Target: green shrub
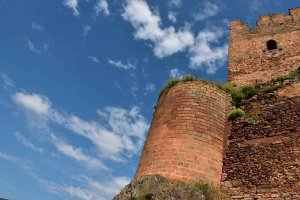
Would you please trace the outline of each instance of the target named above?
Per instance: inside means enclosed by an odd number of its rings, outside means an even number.
[[[243,117],[245,114],[245,113],[242,109],[233,107],[233,108],[230,113],[229,115],[229,119],[233,120],[239,117]]]
[[[230,94],[231,94],[233,103],[235,105],[241,101],[244,97],[244,95],[242,91],[237,87],[233,85],[230,83],[226,83],[222,85],[221,84],[221,89]]]
[[[181,183],[181,187],[182,186],[186,188],[194,188],[201,191],[205,197],[206,200],[229,200],[230,198],[226,195],[221,192],[220,187],[216,186],[212,185],[214,184],[199,182],[183,182],[185,183]]]
[[[259,91],[258,87],[260,86],[254,85],[245,85],[247,86],[243,86],[241,89],[242,94],[243,93],[244,98],[249,98],[253,96],[259,92]]]
[[[180,82],[180,79],[176,78],[171,78],[165,85],[161,90],[159,94],[160,97],[167,89],[169,89],[175,85],[179,82]]]
[[[190,74],[185,74],[187,75],[183,76],[182,80],[183,82],[192,81],[198,80],[198,78]]]
[[[224,200],[228,199],[229,200],[230,198],[221,192],[219,187],[212,185],[213,184],[203,183],[200,182],[195,184],[195,187],[203,192],[204,195],[206,200]]]
[[[281,88],[282,87],[282,83],[280,82],[276,82],[274,85],[267,87],[262,90],[263,92],[268,93],[275,91]]]
[[[299,69],[292,71],[287,75],[289,79],[290,78],[295,78],[300,76],[300,69]]]

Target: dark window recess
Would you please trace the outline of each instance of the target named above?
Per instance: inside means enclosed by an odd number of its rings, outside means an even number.
[[[277,49],[277,42],[274,40],[271,40],[267,41],[267,48],[268,50],[272,50]]]

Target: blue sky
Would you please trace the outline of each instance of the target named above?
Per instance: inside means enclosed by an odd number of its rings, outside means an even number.
[[[261,14],[282,12],[287,13],[289,8],[300,6],[300,2],[293,0],[224,0],[168,0],[164,1],[116,0],[0,0],[0,171],[0,196],[14,200],[31,200],[40,199],[47,200],[70,199],[93,200],[111,199],[118,191],[134,177],[140,153],[152,118],[153,106],[156,102],[159,90],[170,77],[180,77],[187,72],[204,79],[227,81],[227,52],[230,20],[239,18],[253,26]]]

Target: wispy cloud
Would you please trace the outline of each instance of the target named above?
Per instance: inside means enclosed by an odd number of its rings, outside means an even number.
[[[9,162],[13,163],[17,166],[30,173],[33,169],[32,167],[28,161],[20,157],[17,157],[17,156],[2,152],[0,152],[0,159],[5,160]]]
[[[106,180],[94,180],[87,176],[81,175],[73,181],[72,185],[62,184],[46,180],[37,174],[32,165],[33,164],[27,161],[27,160],[17,156],[1,152],[0,153],[0,159],[10,162],[21,168],[28,175],[36,180],[45,190],[58,196],[64,199],[68,196],[77,198],[81,200],[102,200],[111,199],[126,185],[131,181],[128,177],[120,176],[107,177]]]
[[[110,159],[116,161],[124,161],[129,157],[138,153],[142,146],[144,141],[146,132],[149,126],[144,117],[140,113],[139,107],[135,106],[131,109],[127,110],[122,108],[114,107],[109,106],[100,111],[106,115],[101,115],[99,121],[86,121],[75,115],[66,114],[66,112],[60,112],[52,107],[50,102],[47,97],[37,94],[31,94],[23,92],[19,92],[12,96],[16,103],[26,111],[34,115],[34,121],[40,120],[37,125],[45,124],[46,128],[48,128],[50,122],[54,123],[70,130],[74,133],[79,135],[87,139],[98,148],[98,154],[103,158]],[[79,156],[81,151],[77,151],[73,148],[64,148],[69,150],[69,152],[77,152]]]
[[[4,84],[5,89],[6,88],[10,87],[14,87],[16,85],[14,83],[7,74],[3,73],[2,72],[1,76],[3,80]]]
[[[21,106],[27,110],[39,115],[42,115],[47,116],[49,113],[51,105],[51,102],[44,96],[37,94],[31,94],[23,92],[19,92],[13,95],[13,99],[17,104]]]
[[[36,54],[41,54],[42,53],[40,49],[39,51],[38,47],[37,49],[31,40],[27,39],[27,45],[30,51],[34,52]]]
[[[136,97],[137,95],[138,90],[139,92],[139,88],[136,82],[130,87],[130,92],[132,95],[132,96]]]
[[[83,33],[82,33],[85,38],[87,35],[91,30],[91,26],[87,25],[83,27]]]
[[[170,6],[181,7],[183,0],[168,0],[169,7]]]
[[[176,18],[176,13],[170,11],[169,13],[168,11],[168,18],[171,22],[175,23],[177,21]]]
[[[110,12],[108,7],[109,7],[107,0],[98,0],[95,6],[94,7],[96,14],[96,15],[100,15],[98,14],[102,13],[106,15],[110,15]]]
[[[44,151],[44,149],[37,147],[33,144],[31,142],[18,132],[17,131],[14,135],[18,141],[22,143],[25,146],[31,149],[36,152],[43,153]]]
[[[97,181],[91,178],[86,176],[82,176],[78,181],[77,185],[64,185],[51,182],[38,178],[41,183],[43,183],[44,187],[50,192],[57,195],[63,196],[66,194],[71,197],[76,198],[82,200],[104,200],[111,199],[126,185],[131,181],[128,177],[120,176],[110,177],[109,179],[101,181]]]
[[[106,166],[98,159],[83,153],[83,150],[79,148],[77,148],[60,140],[55,137],[54,136],[54,141],[53,143],[61,153],[69,157],[85,164],[85,166],[89,167],[90,168],[108,170],[107,166]]]
[[[78,0],[64,0],[63,3],[63,5],[71,9],[72,9],[73,13],[73,15],[78,16],[79,16],[78,5]]]
[[[182,78],[184,76],[184,72],[182,71],[177,68],[174,68],[170,70],[170,77],[173,78]]]
[[[155,86],[153,83],[147,83],[144,89],[145,93],[144,91],[144,95],[146,95],[150,93],[154,92],[156,87]]]
[[[126,63],[121,62],[123,61],[117,60],[113,60],[109,58],[108,61],[109,64],[117,67],[120,68],[127,70],[131,69],[135,69],[136,67],[137,66],[133,63],[128,62]]]
[[[202,5],[200,10],[194,16],[195,20],[197,21],[201,21],[208,18],[215,16],[221,11],[222,2],[217,2],[207,1],[208,0],[204,1]]]
[[[93,56],[89,56],[88,58],[92,61],[98,64],[99,62],[100,64],[100,61],[97,57]]]
[[[36,31],[43,31],[44,29],[44,28],[41,24],[33,22],[31,25],[32,29]]]
[[[122,90],[122,88],[120,84],[116,81],[114,81],[114,83],[119,90]]]

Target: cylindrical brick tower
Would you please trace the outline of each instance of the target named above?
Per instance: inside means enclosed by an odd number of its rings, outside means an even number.
[[[223,91],[216,86],[202,81],[194,81],[190,82],[180,82],[164,93],[159,99],[146,142],[145,143],[135,178],[138,179],[145,175],[161,175],[172,180],[199,180],[216,184],[220,184],[222,169],[222,163],[224,144],[226,140],[227,134],[226,128],[227,118],[230,108],[229,96]]]

